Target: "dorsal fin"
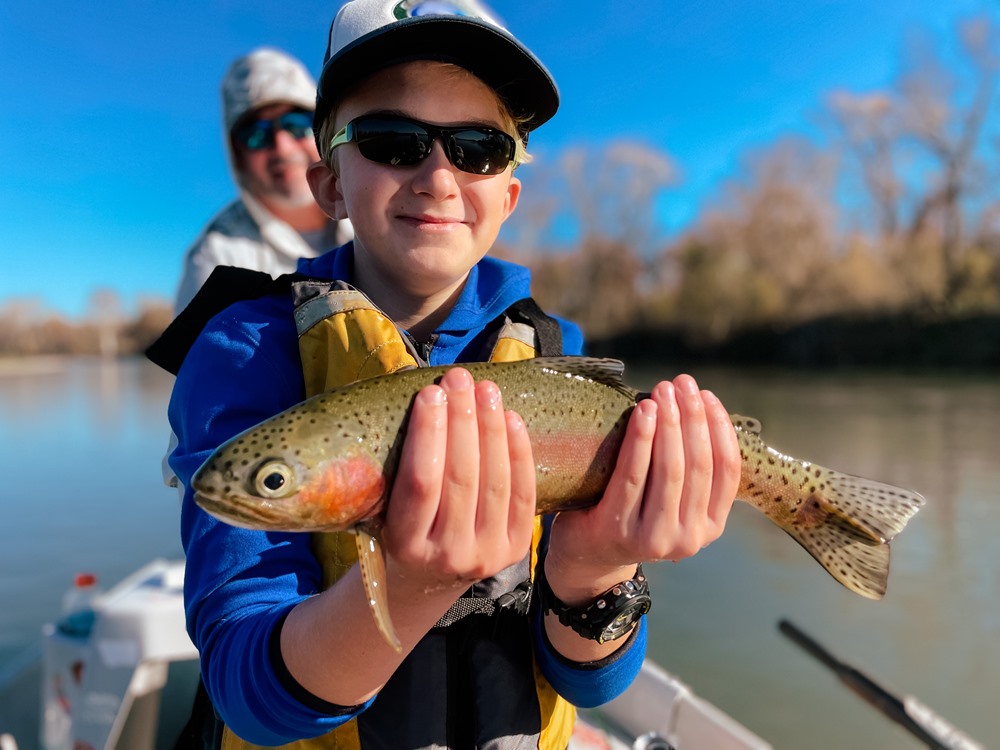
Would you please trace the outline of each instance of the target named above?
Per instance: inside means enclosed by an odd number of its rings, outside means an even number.
[[[730,414],[730,418],[735,428],[760,436],[762,429],[762,424],[758,419],[737,414]]]
[[[638,391],[625,383],[623,378],[625,366],[623,362],[617,359],[580,356],[563,356],[559,357],[537,357],[529,361],[536,365],[551,370],[594,381],[608,386],[634,399],[638,396]]]

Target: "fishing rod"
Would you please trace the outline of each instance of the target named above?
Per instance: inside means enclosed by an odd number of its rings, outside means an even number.
[[[862,672],[835,657],[826,649],[788,620],[783,619],[777,624],[782,633],[831,670],[851,690],[890,719],[903,727],[932,750],[987,750],[984,746],[960,731],[913,696],[897,697]]]

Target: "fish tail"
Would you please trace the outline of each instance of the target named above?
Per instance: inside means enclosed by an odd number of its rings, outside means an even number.
[[[813,465],[810,472],[812,480],[801,488],[807,493],[796,520],[785,530],[803,547],[839,582],[850,590],[870,599],[881,599],[885,593],[889,567],[889,541],[904,528],[906,524],[925,502],[922,496],[909,490]]]
[[[890,548],[888,544],[873,543],[870,537],[858,531],[856,527],[840,518],[831,517],[828,521],[817,527],[804,530],[792,528],[785,531],[813,556],[830,575],[849,590],[870,599],[880,600],[885,594],[889,570]]]
[[[904,528],[910,519],[924,504],[925,500],[919,493],[892,485],[820,467],[813,467],[822,472],[825,487],[822,491],[822,498],[829,510],[840,517],[879,544],[888,543]]]

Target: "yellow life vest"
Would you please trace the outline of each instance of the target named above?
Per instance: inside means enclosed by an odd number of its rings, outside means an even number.
[[[292,282],[296,322],[307,397],[363,379],[423,364],[414,346],[364,294],[341,282],[307,280]],[[532,656],[533,679],[535,690],[534,703],[538,711],[537,729],[540,750],[566,750],[575,721],[575,708],[559,696],[546,680]],[[518,316],[504,315],[484,352],[490,361],[514,361],[533,357],[536,353],[536,327]],[[349,532],[313,534],[313,549],[322,566],[324,587],[329,587],[357,562],[355,542]],[[297,741],[283,746],[287,750],[362,750],[358,718],[321,737]],[[222,740],[222,750],[252,750],[258,747],[242,740],[226,728]],[[529,579],[535,568],[541,535],[541,520],[536,516],[534,540],[527,566]],[[449,623],[460,620],[476,608],[461,600],[445,619]],[[527,617],[522,617],[525,628],[531,628]],[[508,747],[498,738],[497,749]],[[475,619],[485,615],[470,614]],[[535,311],[534,302],[527,300]]]

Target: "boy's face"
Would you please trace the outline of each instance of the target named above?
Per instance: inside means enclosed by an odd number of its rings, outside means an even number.
[[[503,221],[511,214],[517,202],[521,182],[512,176],[512,165],[497,175],[476,175],[459,170],[448,161],[440,141],[436,140],[429,156],[411,167],[391,166],[367,160],[352,142],[336,149],[337,176],[326,171],[326,181],[309,176],[321,206],[338,218],[351,218],[355,233],[355,270],[358,284],[425,297],[455,288],[493,245]],[[335,116],[338,129],[361,114],[392,113],[440,126],[481,125],[504,129],[496,94],[484,82],[451,67],[428,61],[415,61],[394,66],[374,74],[340,103]]]

